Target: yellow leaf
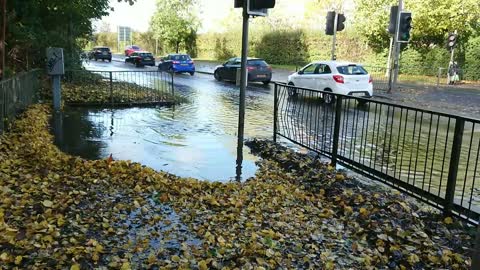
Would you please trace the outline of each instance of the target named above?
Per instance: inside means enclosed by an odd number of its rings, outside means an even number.
[[[121,267],[121,270],[131,270],[131,267],[129,262],[124,262]]]
[[[99,260],[99,256],[97,252],[94,252],[93,257],[92,255],[92,259],[96,262]]]
[[[49,208],[53,206],[53,202],[49,200],[45,200],[42,202],[43,206],[44,206]]]
[[[96,252],[102,253],[104,248],[103,247],[101,244],[97,244],[95,248]]]
[[[338,181],[342,181],[345,180],[345,176],[341,174],[337,174],[336,176],[336,180]]]
[[[444,223],[447,224],[452,224],[453,223],[453,219],[451,217],[447,217],[444,219]]]
[[[9,257],[8,254],[9,253],[3,252],[0,256],[0,260],[5,261],[7,261]]]
[[[75,264],[71,266],[70,269],[71,270],[80,270],[81,269],[79,264]]]
[[[368,214],[368,210],[365,208],[360,208],[359,212],[360,212],[361,215],[367,215]]]
[[[20,264],[22,261],[23,257],[21,256],[16,256],[15,260],[15,264],[17,265],[21,265]]]
[[[415,254],[411,254],[408,258],[408,262],[412,265],[413,265],[420,261],[419,257]]]
[[[180,261],[180,257],[176,255],[173,255],[171,258],[172,261],[175,262],[179,262]]]
[[[201,270],[207,270],[208,268],[207,264],[205,260],[203,260],[198,263],[198,268]]]

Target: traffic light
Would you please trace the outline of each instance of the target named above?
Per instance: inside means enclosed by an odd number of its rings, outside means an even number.
[[[325,31],[326,35],[333,35],[334,33],[334,28],[336,12],[334,11],[330,11],[327,13],[326,20],[326,29]]]
[[[391,6],[390,19],[388,28],[388,32],[392,35],[394,35],[396,31],[396,25],[398,14],[398,6]]]
[[[247,0],[247,12],[249,15],[258,16],[267,16],[268,10],[268,9],[276,7],[275,6],[275,0]],[[234,0],[234,7],[237,8],[242,8],[244,3],[244,0]]]
[[[410,37],[410,32],[412,28],[411,23],[412,23],[412,19],[411,12],[405,11],[401,11],[400,15],[399,30],[397,38],[397,41],[400,42],[406,43],[409,41]]]
[[[344,14],[338,14],[337,21],[337,32],[340,31],[344,30],[345,26],[344,23],[346,20],[346,16],[345,18]]]
[[[450,33],[448,37],[447,43],[447,47],[450,51],[451,50],[456,46],[457,40],[457,34],[454,33]]]

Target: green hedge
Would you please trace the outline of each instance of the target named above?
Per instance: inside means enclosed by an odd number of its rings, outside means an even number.
[[[464,73],[465,79],[470,80],[480,80],[480,36],[469,40],[466,46],[465,53],[465,71]]]

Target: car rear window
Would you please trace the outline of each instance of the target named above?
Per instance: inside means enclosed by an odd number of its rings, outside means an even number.
[[[338,66],[337,69],[340,74],[347,75],[365,75],[369,73],[361,66],[357,65],[349,65],[347,66]]]
[[[172,60],[179,61],[187,61],[191,60],[190,56],[188,55],[175,55],[171,57]]]
[[[152,57],[152,54],[150,53],[140,53],[141,56],[148,57],[146,56],[151,57]]]
[[[263,60],[249,60],[248,63],[248,65],[255,66],[268,66],[268,64]]]
[[[111,50],[107,47],[101,47],[99,48],[95,48],[95,50],[105,51],[109,51]]]
[[[138,50],[139,49],[141,49],[137,46],[133,46],[130,48]]]

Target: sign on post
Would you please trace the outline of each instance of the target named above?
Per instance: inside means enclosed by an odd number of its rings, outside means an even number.
[[[47,48],[47,69],[48,75],[63,75],[64,73],[64,63],[63,52],[63,48],[57,48],[49,47],[51,48]]]
[[[118,29],[118,38],[119,42],[126,42],[131,40],[131,32],[132,32],[130,27],[124,26],[119,26]]]
[[[55,48],[49,47],[51,48],[47,48],[46,55],[47,53],[47,73],[52,76],[52,80],[53,102],[54,110],[58,112],[61,108],[61,94],[60,77],[65,73],[64,69],[64,65],[63,48]]]

